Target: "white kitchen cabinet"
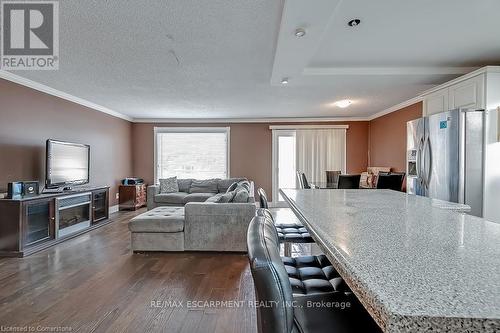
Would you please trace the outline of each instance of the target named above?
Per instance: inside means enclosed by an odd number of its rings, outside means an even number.
[[[423,102],[423,115],[426,116],[433,114],[460,108],[481,109],[485,109],[487,104],[486,93],[487,84],[491,84],[495,80],[487,79],[487,75],[493,76],[491,73],[498,73],[500,67],[495,67],[489,66],[469,74],[446,83],[427,92],[421,95]]]
[[[424,115],[429,115],[442,112],[449,110],[448,106],[449,100],[449,93],[448,88],[445,88],[425,96],[423,101]]]
[[[463,108],[480,109],[485,108],[484,93],[484,87],[485,75],[483,74],[471,78],[464,81],[456,84],[449,87],[449,109]]]

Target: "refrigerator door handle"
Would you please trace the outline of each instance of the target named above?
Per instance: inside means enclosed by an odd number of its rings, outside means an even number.
[[[432,153],[429,136],[427,136],[425,141],[423,151],[424,149],[425,154],[425,158],[427,163],[424,163],[424,168],[427,168],[424,170],[425,176],[425,181],[427,190],[430,182],[430,178],[432,170]]]
[[[423,184],[422,163],[423,157],[423,146],[424,142],[423,138],[420,138],[417,149],[416,164],[417,162],[416,169],[416,173],[418,181],[421,184]]]

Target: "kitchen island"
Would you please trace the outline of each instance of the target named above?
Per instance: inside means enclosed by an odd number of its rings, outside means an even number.
[[[285,189],[279,190],[294,212],[309,230],[312,236],[359,299],[384,332],[500,332],[500,225],[450,209],[431,199],[389,190],[308,190]]]

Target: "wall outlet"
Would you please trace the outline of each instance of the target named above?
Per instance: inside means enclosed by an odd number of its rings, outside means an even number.
[[[119,198],[119,193],[116,193],[115,196],[118,201]]]

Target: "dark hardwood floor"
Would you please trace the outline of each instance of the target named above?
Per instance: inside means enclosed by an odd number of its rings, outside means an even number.
[[[254,300],[254,289],[246,255],[238,254],[192,253],[168,253],[132,254],[130,250],[127,223],[131,217],[145,210],[112,214],[113,223],[26,258],[16,258],[0,259],[0,327],[32,327],[36,330],[48,328],[77,332],[256,332],[256,318],[255,309],[247,303]],[[226,304],[206,303],[202,301],[232,301]],[[202,308],[195,308],[194,305],[209,305]]]

